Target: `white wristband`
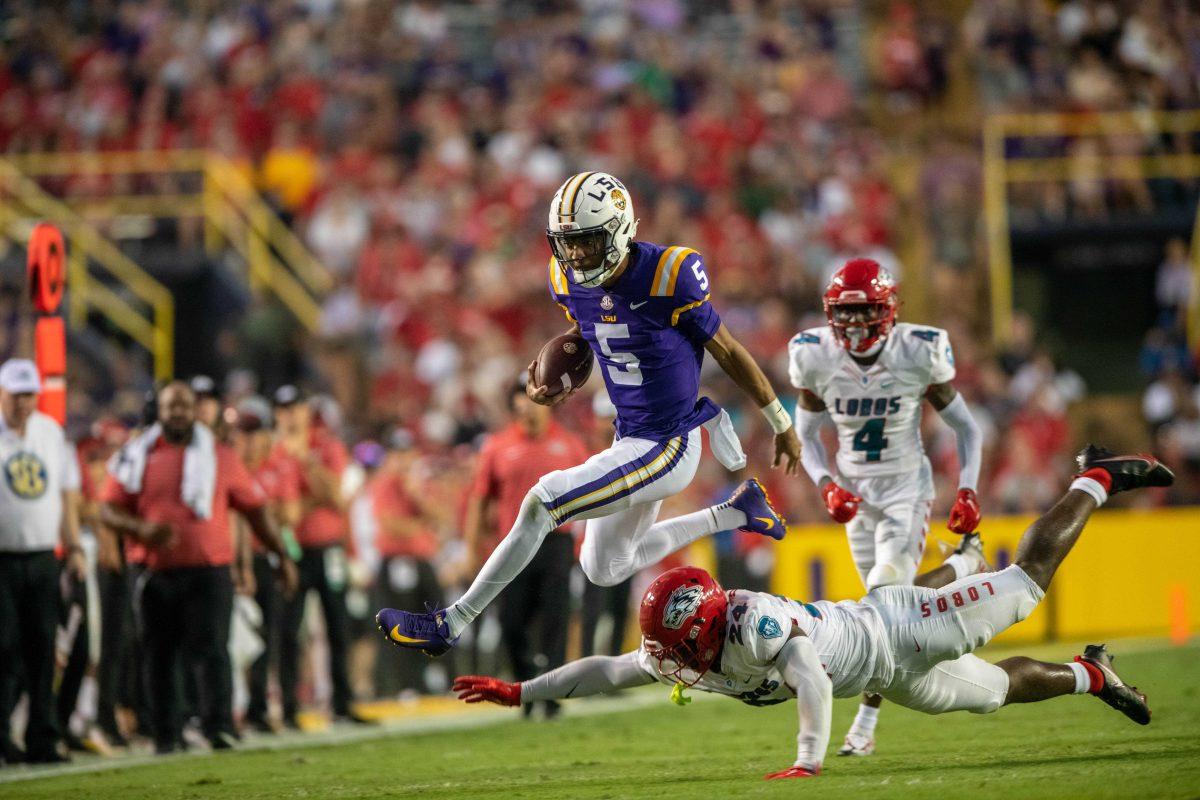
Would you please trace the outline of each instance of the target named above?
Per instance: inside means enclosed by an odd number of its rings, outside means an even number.
[[[760,409],[775,434],[777,435],[785,432],[792,427],[792,418],[784,408],[780,400],[776,397],[772,402]]]

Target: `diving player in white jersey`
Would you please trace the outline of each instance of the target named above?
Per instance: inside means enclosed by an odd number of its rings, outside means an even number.
[[[931,468],[920,439],[921,401],[926,398],[955,432],[960,465],[959,490],[947,527],[960,535],[974,531],[981,518],[975,491],[981,463],[981,435],[964,401],[949,382],[955,377],[953,353],[945,330],[896,322],[897,296],[891,275],[871,259],[852,259],[835,273],[823,297],[829,325],[800,332],[789,344],[789,368],[792,384],[800,390],[796,424],[803,444],[802,464],[821,492],[831,518],[845,525],[852,555],[865,589],[912,583],[923,552],[934,491]],[[839,754],[865,756],[875,751],[874,732],[881,698],[866,695]],[[836,461],[838,477],[833,476],[818,432],[823,422],[832,417],[839,439]]]
[[[914,710],[935,714],[960,710],[986,714],[1008,704],[1035,702],[1070,694],[1093,694],[1137,723],[1149,724],[1150,711],[1144,694],[1120,680],[1104,645],[1091,645],[1068,663],[1046,663],[1018,655],[992,665],[971,652],[1034,611],[1059,565],[1077,541],[1090,515],[1113,493],[1149,486],[1170,486],[1174,475],[1150,455],[1118,456],[1090,445],[1078,457],[1080,472],[1057,504],[1025,531],[1011,567],[956,579],[946,564],[918,578],[921,585],[876,587],[861,601],[805,603],[774,595],[737,590],[725,591],[704,571],[690,566],[665,572],[647,589],[638,615],[644,639],[638,650],[616,657],[594,656],[571,663],[521,684],[479,676],[464,676],[455,680],[454,689],[468,703],[487,701],[507,705],[591,695],[660,681],[677,687],[671,698],[683,703],[682,686],[733,696],[752,705],[769,705],[797,698],[799,722],[796,759],[791,767],[765,776],[769,779],[819,776],[829,741],[832,699],[870,691]]]

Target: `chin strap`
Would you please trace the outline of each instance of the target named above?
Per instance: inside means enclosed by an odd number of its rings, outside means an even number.
[[[876,342],[864,351],[850,350],[851,354],[856,356],[865,357],[873,356],[880,352],[886,341],[887,336],[880,336]]]

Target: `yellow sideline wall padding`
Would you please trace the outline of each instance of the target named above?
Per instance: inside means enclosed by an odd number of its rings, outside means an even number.
[[[1092,516],[1079,541],[1057,573],[1045,599],[1031,617],[998,637],[996,641],[1013,643],[1045,640],[1168,635],[1171,627],[1171,592],[1182,591],[1193,634],[1200,610],[1200,507],[1152,510],[1102,510]],[[864,593],[841,525],[793,526],[784,540],[778,544],[771,590],[801,600],[824,598],[836,600],[859,597]],[[985,517],[981,527],[987,559],[997,566],[1011,562],[1017,544],[1033,517]],[[957,537],[944,529],[944,520],[931,520],[932,533],[927,542],[923,571],[937,565],[945,558],[938,541],[947,542],[946,554]]]

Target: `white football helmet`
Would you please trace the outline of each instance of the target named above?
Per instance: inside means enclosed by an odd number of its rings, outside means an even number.
[[[628,252],[630,243],[636,234],[637,224],[628,190],[618,179],[604,172],[583,172],[570,177],[557,191],[549,208],[547,236],[553,254],[559,266],[574,284],[594,288],[609,279]]]

